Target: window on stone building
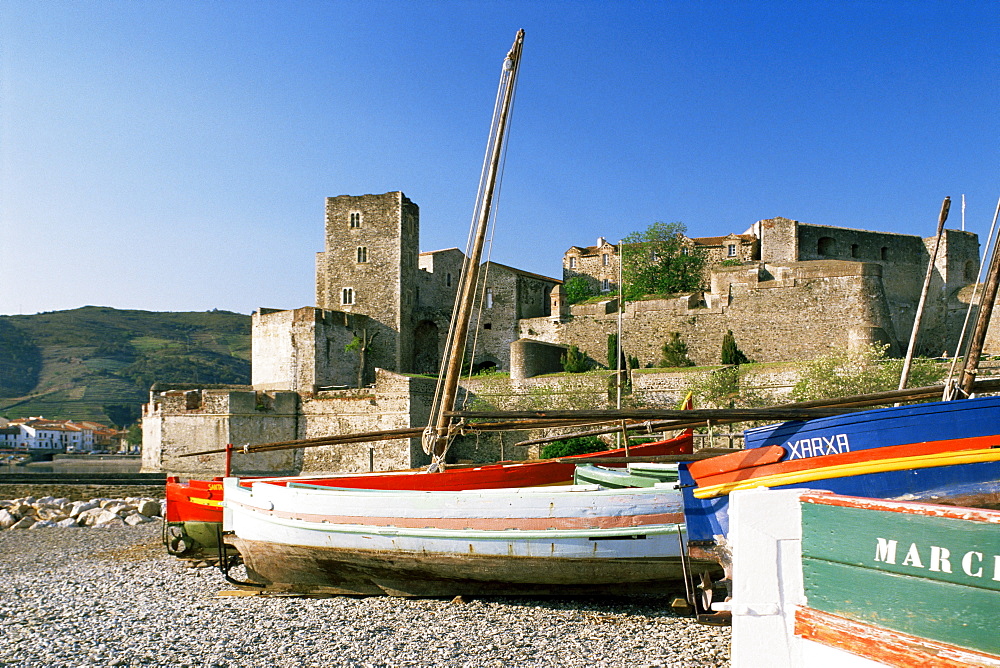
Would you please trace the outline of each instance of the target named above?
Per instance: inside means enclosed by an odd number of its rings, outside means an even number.
[[[350,228],[361,228],[361,212],[350,212]]]
[[[484,323],[483,328],[486,330],[491,330],[492,328],[492,324],[490,323]]]
[[[603,279],[601,284],[601,288],[602,292],[606,292],[610,291],[610,283],[609,279]]]
[[[967,282],[974,282],[977,278],[977,263],[971,260],[967,260],[965,264],[964,269],[964,277]]]
[[[729,244],[727,247],[727,256],[730,257],[735,257],[737,253],[736,252],[737,248],[736,244]]]
[[[851,258],[855,258],[859,257],[859,245],[857,244],[851,244],[850,250],[851,252]]]
[[[881,247],[880,250],[880,259],[884,261],[888,259],[888,248],[886,247]]]
[[[355,302],[355,296],[354,289],[349,287],[342,288],[342,305],[353,305]]]
[[[367,247],[357,247],[357,263],[368,263]]]
[[[604,266],[608,266],[609,264],[609,255],[605,253],[606,254],[602,254],[602,265]]]
[[[686,256],[687,255],[689,254],[689,249],[687,246],[683,246],[682,248],[681,246],[681,254]]]
[[[449,271],[447,274],[446,272],[446,285],[447,287],[451,287],[452,283],[452,275]]]
[[[822,237],[818,239],[817,246],[817,254],[821,256],[833,256],[836,254],[835,239],[828,237]]]
[[[487,288],[485,296],[486,304],[486,308],[488,309],[492,308],[493,304],[493,292],[492,288]]]
[[[576,258],[574,257],[570,257],[569,260],[569,268],[572,269],[576,268]]]

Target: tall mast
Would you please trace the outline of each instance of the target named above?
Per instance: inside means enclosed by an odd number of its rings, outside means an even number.
[[[460,280],[450,339],[446,345],[447,359],[440,401],[436,415],[431,416],[434,421],[432,453],[436,461],[443,457],[448,447],[450,418],[445,416],[445,412],[454,409],[457,397],[458,382],[461,374],[465,348],[475,299],[481,259],[491,213],[498,173],[504,150],[506,132],[513,99],[523,43],[524,31],[519,29],[512,47],[504,60],[500,82],[499,103],[495,110],[486,152],[487,161],[474,216],[477,221],[472,243]]]

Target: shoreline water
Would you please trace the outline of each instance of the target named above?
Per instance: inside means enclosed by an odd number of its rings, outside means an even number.
[[[670,611],[665,596],[634,601],[595,599],[472,599],[462,603],[436,599],[403,599],[384,597],[335,597],[322,599],[217,595],[232,588],[215,569],[192,569],[167,554],[160,543],[160,522],[134,527],[24,530],[0,532],[0,636],[0,666],[209,666],[213,667],[354,666],[669,666],[729,667],[729,628],[701,626]]]

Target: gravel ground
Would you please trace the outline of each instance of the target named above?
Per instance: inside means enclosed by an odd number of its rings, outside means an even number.
[[[729,666],[729,628],[705,627],[671,613],[664,598],[629,602],[571,599],[475,599],[465,602],[395,599],[386,597],[313,599],[217,595],[232,588],[215,569],[192,569],[166,554],[159,542],[160,526],[158,522],[137,527],[18,530],[0,532],[0,666],[36,667],[135,666],[207,667],[392,666],[631,666]]]

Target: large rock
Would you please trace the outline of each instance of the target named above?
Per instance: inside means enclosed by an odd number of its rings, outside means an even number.
[[[34,516],[35,512],[34,506],[20,502],[14,504],[8,509],[11,514],[17,517]]]
[[[147,517],[161,516],[161,505],[158,501],[150,499],[143,499],[137,506],[138,513]]]
[[[39,504],[35,504],[36,511],[35,516],[40,520],[49,520],[58,521],[69,516],[58,506],[46,505],[40,506]]]
[[[124,524],[131,526],[135,526],[139,524],[147,523],[153,521],[151,517],[146,516],[140,513],[134,513],[124,518]]]
[[[33,529],[51,528],[56,526],[56,523],[49,520],[42,520],[36,522],[29,527],[29,529],[35,530]]]
[[[104,510],[114,513],[121,517],[123,517],[137,510],[135,506],[125,503],[119,502],[109,504],[103,507]]]
[[[9,529],[27,529],[35,524],[35,520],[29,516],[25,516],[12,525]]]
[[[68,518],[54,523],[57,528],[73,528],[80,527],[75,519],[66,517]]]
[[[73,503],[68,517],[76,518],[84,512],[94,509],[99,508],[99,505],[93,501],[79,501]]]
[[[5,508],[0,509],[0,529],[7,529],[14,525],[18,520],[20,519],[13,515]]]
[[[120,521],[119,516],[115,513],[102,508],[94,508],[82,512],[76,519],[79,525],[84,526],[98,526],[105,525],[116,520]]]

